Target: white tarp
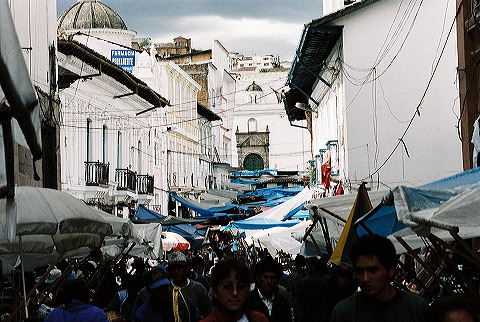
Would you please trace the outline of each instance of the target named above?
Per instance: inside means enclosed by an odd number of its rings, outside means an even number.
[[[280,221],[287,214],[292,210],[297,207],[302,203],[311,199],[313,191],[306,186],[304,189],[290,199],[276,206],[256,215],[249,218],[249,219],[258,218],[265,218],[272,219]]]
[[[277,250],[281,250],[286,253],[293,255],[300,253],[301,244],[300,240],[304,235],[306,230],[312,223],[312,221],[308,220],[298,223],[297,225],[290,227],[278,227],[272,228],[258,232],[250,236],[251,241],[257,245],[259,241],[263,246],[267,248],[270,254],[275,254]]]

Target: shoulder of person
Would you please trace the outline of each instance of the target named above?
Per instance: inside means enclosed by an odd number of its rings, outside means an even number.
[[[422,297],[414,293],[405,290],[399,289],[395,289],[397,290],[397,294],[404,298],[407,301],[411,303],[413,304],[411,305],[423,306],[428,305],[428,302]]]
[[[203,289],[206,293],[206,290],[204,286],[199,282],[194,280],[190,280],[191,287],[197,289]]]
[[[256,311],[252,311],[252,312],[257,319],[257,322],[267,322],[269,321],[267,317],[267,316],[260,312]]]

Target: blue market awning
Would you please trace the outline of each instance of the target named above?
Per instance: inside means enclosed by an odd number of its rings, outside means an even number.
[[[179,202],[186,207],[197,213],[201,215],[212,215],[215,213],[207,209],[202,208],[187,201],[181,197],[174,193],[171,193],[170,196],[175,200]]]
[[[255,230],[266,229],[276,227],[291,227],[301,222],[297,220],[283,221],[279,221],[271,219],[263,218],[256,218],[254,219],[247,219],[233,222],[226,226],[225,229],[234,228],[242,229],[247,230]]]
[[[166,217],[152,210],[147,209],[141,206],[137,209],[137,210],[135,214],[134,219],[139,220],[159,219],[162,219]]]
[[[307,202],[303,202],[298,206],[293,209],[288,213],[286,214],[282,220],[283,221],[287,220],[289,219],[300,211],[305,204]]]
[[[291,217],[291,219],[306,219],[310,218],[310,215],[308,210],[301,210],[296,213],[296,214]]]
[[[228,202],[225,206],[217,207],[212,207],[207,209],[215,213],[226,213],[228,210],[237,209],[240,211],[245,211],[249,209],[249,207],[244,205],[235,204],[229,203]]]
[[[166,226],[162,227],[162,231],[167,231],[176,233],[187,239],[194,239],[198,237],[202,237],[204,236],[199,233],[198,233],[196,228],[194,226],[186,224],[180,224],[176,225]]]
[[[132,218],[132,222],[137,223],[149,223],[154,222],[161,223],[162,226],[183,224],[190,224],[203,223],[205,220],[193,218],[184,218],[169,216],[165,216],[158,213],[152,210],[140,206],[137,210],[134,217]]]
[[[426,209],[440,206],[440,204],[448,200],[452,193],[452,189],[475,184],[480,182],[480,168],[474,168],[474,169],[462,172],[458,174],[432,182],[417,188],[405,188],[407,194],[410,191],[411,206],[414,211],[422,209]],[[355,224],[359,236],[364,235],[370,232],[385,236],[392,234],[407,227],[407,226],[398,221],[396,209],[394,205],[387,205],[382,203],[357,220]],[[461,193],[460,188],[457,193]]]

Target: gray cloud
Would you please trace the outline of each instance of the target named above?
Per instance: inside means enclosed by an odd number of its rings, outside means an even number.
[[[180,35],[192,39],[192,47],[206,49],[214,39],[218,39],[230,51],[236,51],[246,55],[255,54],[269,54],[280,55],[282,59],[291,60],[301,35],[304,24],[320,17],[322,10],[322,0],[163,0],[106,0],[102,2],[109,6],[121,16],[129,29],[136,31],[140,37],[150,37],[156,42],[171,42],[173,38]],[[57,16],[76,2],[75,0],[57,0]]]

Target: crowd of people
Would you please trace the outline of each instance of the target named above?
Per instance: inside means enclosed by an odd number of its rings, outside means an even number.
[[[479,321],[478,305],[461,295],[451,296],[439,299],[430,305],[422,297],[394,286],[392,282],[398,257],[392,243],[386,238],[374,234],[359,238],[353,245],[350,252],[353,267],[349,269],[330,264],[324,258],[296,256],[294,269],[288,272],[272,257],[267,255],[248,266],[245,261],[231,256],[218,256],[213,249],[208,249],[202,254],[173,251],[168,256],[167,261],[159,263],[137,258],[108,264],[103,272],[99,273],[101,264],[93,260],[87,261],[65,275],[65,263],[51,270],[46,280],[37,290],[36,303],[51,309],[38,310],[37,319],[48,321],[156,321],[249,322],[372,321],[441,321]],[[59,281],[57,288],[49,287]]]

